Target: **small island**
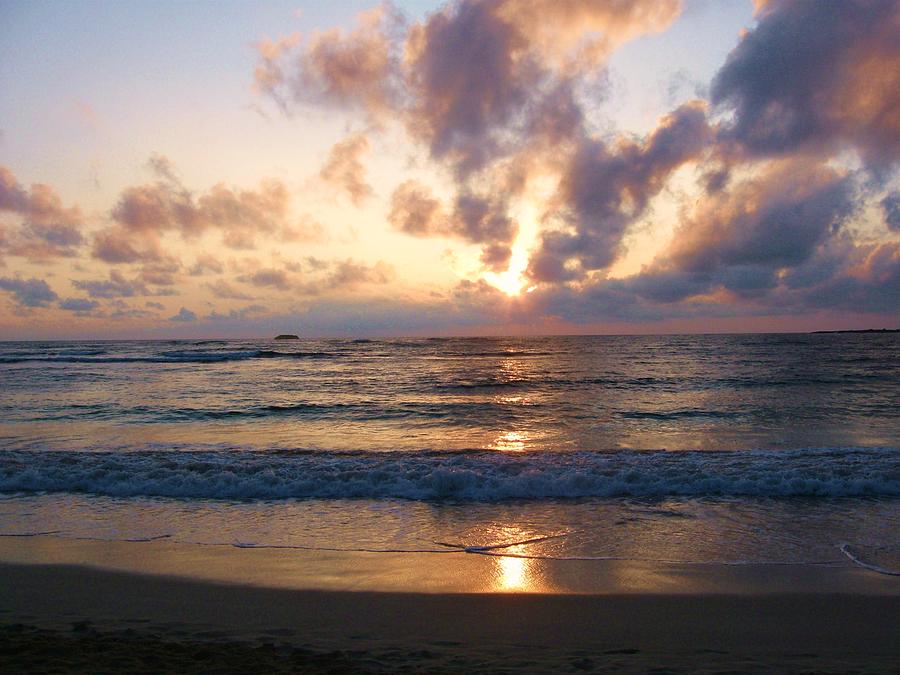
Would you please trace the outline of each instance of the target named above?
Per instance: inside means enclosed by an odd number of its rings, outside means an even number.
[[[299,340],[298,335],[290,334],[278,334],[273,340]]]

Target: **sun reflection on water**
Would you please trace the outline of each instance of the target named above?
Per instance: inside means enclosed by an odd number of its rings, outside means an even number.
[[[489,445],[489,449],[497,450],[501,452],[520,452],[524,451],[526,442],[530,439],[526,432],[513,431],[509,431],[501,434]]]

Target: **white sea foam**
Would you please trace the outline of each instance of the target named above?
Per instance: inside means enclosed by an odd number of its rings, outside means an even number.
[[[900,448],[823,448],[774,451],[672,452],[559,452],[512,454],[484,452],[361,453],[204,451],[54,452],[0,451],[0,492],[73,492],[125,497],[138,496],[226,499],[381,499],[493,501],[515,499],[533,500],[595,497],[734,496],[781,497],[900,497]]]

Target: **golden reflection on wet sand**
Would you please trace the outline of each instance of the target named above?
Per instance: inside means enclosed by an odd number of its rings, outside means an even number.
[[[487,555],[493,563],[493,578],[492,590],[499,592],[548,592],[543,561],[527,557],[517,557],[532,555],[538,552],[530,549],[527,543],[517,544],[534,538],[535,534],[516,525],[505,525],[486,529],[482,540],[490,542],[487,546],[495,546],[505,544],[514,544],[507,547],[494,548]]]
[[[517,591],[526,590],[531,560],[513,557],[500,557],[496,559],[497,571],[498,590],[511,591]]]

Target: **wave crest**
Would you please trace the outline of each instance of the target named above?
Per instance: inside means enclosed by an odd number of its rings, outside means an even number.
[[[76,492],[125,497],[136,496],[225,499],[383,499],[484,501],[562,499],[598,497],[740,496],[769,497],[900,497],[900,448],[827,448],[806,450],[695,452],[551,452],[514,455],[481,451],[464,452],[378,453],[210,451],[148,451],[110,452],[59,451],[48,452],[0,451],[0,492]]]

